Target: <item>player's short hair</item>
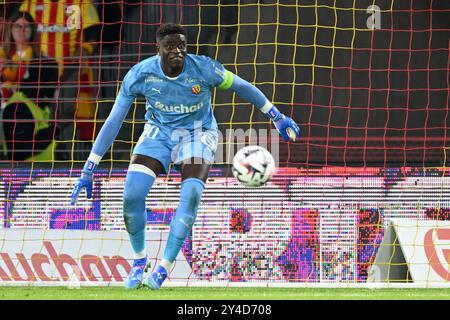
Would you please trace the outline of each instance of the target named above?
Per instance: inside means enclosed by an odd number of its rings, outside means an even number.
[[[186,31],[181,25],[173,23],[166,23],[168,24],[164,24],[159,27],[156,33],[156,38],[157,42],[159,42],[166,36],[172,34],[181,34],[185,36],[186,36]]]

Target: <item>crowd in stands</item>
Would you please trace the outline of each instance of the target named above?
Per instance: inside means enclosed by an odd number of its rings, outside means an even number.
[[[0,59],[1,93],[0,132],[2,146],[1,159],[17,161],[48,161],[69,159],[72,152],[69,144],[59,143],[56,141],[92,141],[94,134],[94,123],[96,96],[93,70],[89,65],[89,61],[97,49],[101,27],[96,5],[91,0],[25,0],[0,7]]]
[[[0,51],[0,63],[2,82],[2,129],[3,137],[2,142],[3,156],[10,160],[43,159],[52,160],[55,146],[54,137],[60,133],[53,120],[52,112],[58,79],[58,65],[55,61],[42,54],[37,38],[37,32],[33,17],[28,12],[16,12],[10,18],[6,27],[4,44]]]
[[[157,28],[162,21],[180,21],[192,25],[197,25],[200,13],[193,5],[178,7],[173,5],[176,0],[164,2],[159,6],[149,4],[145,6],[138,0],[128,0],[124,3],[113,0],[22,0],[0,1],[0,163],[14,161],[26,162],[43,161],[51,163],[75,160],[85,161],[92,146],[92,142],[108,114],[120,82],[128,68],[147,56],[154,54],[155,47],[151,45]],[[209,6],[202,9],[201,20],[205,22],[198,39],[195,32],[189,33],[188,38],[192,52],[214,56],[214,45],[193,47],[196,42],[209,43],[216,40],[217,8]],[[128,142],[132,140],[139,125],[124,127],[121,131],[124,147],[129,150]],[[120,159],[130,153],[121,151],[121,142],[116,142],[117,146],[111,158]],[[234,26],[236,22],[225,20],[237,16],[232,11],[222,17],[222,21]],[[233,33],[221,32],[231,37]],[[144,115],[135,114],[137,119]]]

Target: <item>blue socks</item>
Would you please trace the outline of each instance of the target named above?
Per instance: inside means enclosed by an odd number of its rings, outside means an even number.
[[[126,229],[129,234],[130,241],[136,258],[142,258],[145,253],[145,235],[147,219],[145,201],[148,194],[155,180],[155,176],[148,172],[128,170],[125,184],[123,202],[124,217]],[[199,204],[205,185],[202,180],[195,178],[189,178],[182,181],[179,204],[174,216],[170,225],[170,231],[163,259],[170,263],[174,262],[176,257],[180,251],[195,221]]]
[[[143,258],[140,255],[145,253],[145,234],[147,218],[145,202],[147,196],[154,182],[155,178],[153,172],[147,168],[137,168],[141,171],[130,171],[131,167],[137,165],[131,165],[127,173],[124,191],[123,203],[124,217],[126,229],[129,234],[132,247],[135,254],[135,258]]]
[[[205,186],[204,182],[202,180],[195,178],[188,178],[183,181],[181,185],[180,199],[178,207],[172,220],[170,226],[170,231],[164,255],[164,259],[172,263],[175,259],[182,247],[195,221],[201,196]]]

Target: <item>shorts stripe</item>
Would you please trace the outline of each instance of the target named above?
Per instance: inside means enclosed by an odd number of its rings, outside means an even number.
[[[128,168],[128,171],[140,172],[151,176],[155,178],[156,178],[154,171],[144,165],[138,164],[132,163],[134,164],[130,164]]]

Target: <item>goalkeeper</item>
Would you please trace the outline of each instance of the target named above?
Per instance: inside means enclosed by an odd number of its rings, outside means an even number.
[[[225,90],[230,89],[246,100],[253,104],[270,118],[285,141],[295,140],[299,133],[299,127],[292,119],[283,115],[267,99],[259,89],[224,68],[222,64],[210,58],[187,53],[186,33],[183,27],[177,24],[165,24],[160,27],[156,34],[158,55],[144,60],[132,67],[125,76],[111,112],[96,139],[91,152],[71,195],[71,203],[75,204],[81,189],[86,188],[88,198],[92,197],[92,184],[94,170],[116,137],[127,113],[137,96],[144,96],[146,100],[146,123],[142,134],[134,149],[126,177],[123,199],[123,211],[125,224],[134,254],[134,263],[125,283],[125,287],[131,289],[143,286],[153,289],[159,289],[171,270],[174,261],[195,221],[200,200],[210,168],[214,160],[218,139],[218,127],[212,111],[211,98],[214,87]],[[170,225],[170,231],[163,258],[155,271],[147,279],[142,278],[148,261],[145,246],[146,214],[145,200],[157,175],[168,171],[171,161],[180,169],[182,178],[179,203]]]

